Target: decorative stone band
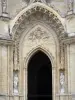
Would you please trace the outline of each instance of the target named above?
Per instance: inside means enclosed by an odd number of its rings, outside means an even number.
[[[8,16],[7,5],[7,0],[1,0],[1,4],[2,10],[1,8],[2,12],[2,15],[1,13],[0,19],[4,21],[9,21],[10,19],[9,14]]]

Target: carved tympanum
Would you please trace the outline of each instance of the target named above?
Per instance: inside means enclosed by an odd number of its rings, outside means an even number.
[[[54,32],[55,31],[57,35],[59,41],[63,39],[65,35],[64,28],[61,22],[56,15],[55,15],[51,12],[45,8],[39,5],[36,6],[32,7],[32,8],[27,10],[26,12],[22,14],[16,22],[12,30],[12,31],[15,35],[13,36],[15,43],[15,48],[14,52],[15,50],[15,54],[16,56],[14,57],[17,57],[17,63],[19,63],[19,42],[23,32],[25,31],[30,27],[34,26],[36,24],[34,23],[39,24],[41,23],[46,25],[47,26],[52,28]],[[39,29],[37,29],[36,32],[32,32],[29,37],[30,41],[31,40],[39,39],[38,40],[42,39],[46,39],[48,38],[48,34],[47,36],[44,31],[42,31]]]
[[[28,39],[33,41],[36,40],[42,40],[40,39],[44,40],[42,39],[48,39],[49,37],[50,36],[46,33],[48,32],[46,32],[39,27],[37,29],[31,33],[30,34],[28,38],[30,38]]]

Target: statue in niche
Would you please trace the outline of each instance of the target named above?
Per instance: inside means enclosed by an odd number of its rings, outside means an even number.
[[[64,93],[64,83],[65,79],[64,74],[63,72],[60,72],[60,92],[63,93]]]
[[[7,1],[6,0],[2,0],[2,12],[5,12],[3,13],[7,12]]]
[[[68,11],[72,11],[73,9],[73,3],[74,1],[73,0],[69,0],[68,9]]]
[[[14,94],[18,94],[18,82],[19,82],[18,78],[18,74],[16,72],[14,76],[14,81],[13,85],[14,89]]]

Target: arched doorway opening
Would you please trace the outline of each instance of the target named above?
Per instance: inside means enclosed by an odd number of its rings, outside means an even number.
[[[47,55],[43,52],[39,50],[39,51],[36,52],[31,58],[28,64],[28,98],[27,96],[28,100],[42,100],[40,99],[45,100],[52,100],[52,67],[51,62]]]

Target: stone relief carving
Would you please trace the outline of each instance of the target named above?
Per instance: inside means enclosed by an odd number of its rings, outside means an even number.
[[[41,20],[42,21],[46,23],[52,27],[57,33],[58,36],[61,37],[63,35],[64,37],[65,33],[64,35],[65,31],[64,33],[64,28],[60,21],[57,17],[58,16],[56,16],[51,12],[50,12],[46,9],[39,6],[35,6],[37,7],[32,8],[27,11],[25,12],[27,13],[25,13],[18,19],[13,28],[13,30],[17,28],[18,31],[19,29],[18,33],[20,30],[20,34],[21,32],[24,28],[21,27],[21,25],[24,26],[25,26],[26,23],[27,22],[28,22],[27,24],[27,26],[29,22],[30,25],[30,22],[29,21],[34,22],[34,21],[35,20]],[[25,21],[25,20],[24,20],[26,16],[26,21],[26,22],[24,22],[23,24],[22,21]],[[36,19],[34,17],[34,20],[33,20],[34,14],[36,18]],[[39,14],[38,12],[37,15],[35,13],[37,12],[38,10]],[[20,24],[20,27],[17,27],[19,26]],[[28,16],[28,20],[27,18]],[[17,32],[16,34],[18,34]],[[41,13],[42,13],[42,14],[41,15]],[[31,18],[30,19],[30,17],[31,17]],[[40,18],[41,18],[42,19],[40,19]],[[59,36],[59,35],[60,35],[61,36]],[[16,37],[16,36],[15,35],[15,37]]]
[[[49,38],[49,34],[48,36],[47,32],[43,31],[39,26],[36,30],[31,33],[30,34],[28,38],[30,38],[28,39],[34,41],[35,40],[39,40],[40,41],[42,39],[48,39]]]
[[[64,28],[60,21],[57,17],[58,16],[56,16],[51,12],[47,10],[47,9],[40,6],[36,6],[28,10],[21,16],[19,18],[15,24],[13,28],[13,33],[15,33],[14,39],[15,43],[15,49],[17,53],[15,54],[17,58],[17,65],[19,62],[19,41],[23,32],[25,31],[23,30],[27,30],[28,27],[31,27],[35,24],[33,23],[38,23],[40,21],[46,24],[52,28],[56,33],[59,40],[59,41],[64,39],[65,35]],[[45,34],[45,32],[39,32],[42,30],[37,30],[37,32],[30,33],[32,34],[29,36],[30,40],[35,40],[36,39],[40,40],[41,38],[44,39],[48,38]]]
[[[13,83],[13,88],[14,92],[13,90],[15,96],[16,95],[18,94],[18,85],[19,81],[18,76],[18,71],[14,71],[14,73],[13,78],[14,76]]]
[[[1,1],[2,3],[2,12],[6,13],[7,11],[7,0],[3,0]]]
[[[64,73],[63,71],[60,71],[60,93],[64,93],[65,92],[64,87],[65,78]]]

